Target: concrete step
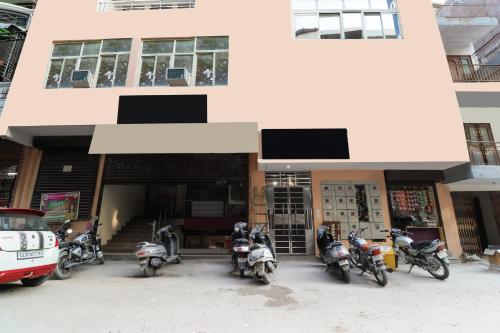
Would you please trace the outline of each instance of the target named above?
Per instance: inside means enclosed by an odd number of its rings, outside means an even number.
[[[102,247],[107,248],[113,248],[120,247],[131,248],[135,248],[136,246],[139,242],[121,241],[110,241],[104,246]]]

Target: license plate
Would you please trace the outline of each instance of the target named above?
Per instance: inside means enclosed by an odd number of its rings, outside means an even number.
[[[442,259],[446,257],[447,257],[447,253],[444,251],[439,251],[437,254],[438,257]]]
[[[340,267],[341,266],[349,265],[349,264],[348,260],[343,259],[345,260],[340,260],[339,263]]]
[[[238,258],[238,263],[246,263],[247,261],[247,259],[245,258]]]
[[[44,254],[44,251],[42,250],[35,250],[33,251],[27,251],[17,252],[17,259],[20,260],[30,259],[37,258],[43,258]]]
[[[381,255],[374,255],[372,258],[374,262],[378,261],[382,261],[383,260],[383,256]]]

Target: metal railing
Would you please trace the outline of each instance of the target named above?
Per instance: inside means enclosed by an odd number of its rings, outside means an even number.
[[[471,164],[476,165],[500,165],[500,160],[499,156],[500,144],[499,142],[485,141],[474,141],[468,140],[467,142]]]
[[[486,17],[490,16],[485,6],[483,5],[444,5],[439,7],[436,14],[437,17],[454,18],[467,18],[482,17]]]
[[[6,100],[8,92],[10,88],[10,82],[0,82],[0,116],[1,116]]]
[[[500,65],[481,65],[477,64],[463,65],[454,65],[450,64],[449,66],[453,81],[456,82],[500,82]]]
[[[145,10],[164,9],[177,9],[194,8],[195,6],[196,0],[99,0],[98,5],[98,12],[115,11]]]

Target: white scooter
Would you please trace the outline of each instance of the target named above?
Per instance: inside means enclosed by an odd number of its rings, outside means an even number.
[[[271,283],[270,277],[274,272],[277,267],[277,263],[275,254],[269,234],[263,234],[262,228],[260,225],[256,225],[252,230],[250,234],[250,239],[252,240],[252,244],[250,248],[250,252],[248,256],[248,266],[254,277],[267,285]]]
[[[168,225],[156,231],[156,241],[152,243],[148,242],[144,242],[138,243],[137,248],[138,249],[135,254],[138,260],[141,269],[147,277],[151,277],[155,275],[157,270],[163,265],[173,262],[180,263],[181,261],[181,254],[179,250],[179,244],[177,235],[173,232],[174,226]]]

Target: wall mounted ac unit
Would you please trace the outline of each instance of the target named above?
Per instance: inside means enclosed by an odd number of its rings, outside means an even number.
[[[190,76],[189,71],[185,68],[168,68],[166,77],[168,82],[170,86],[188,86],[190,81]]]
[[[75,70],[72,72],[71,79],[71,83],[73,88],[89,88],[92,86],[92,82],[93,76],[91,71],[87,70]]]

